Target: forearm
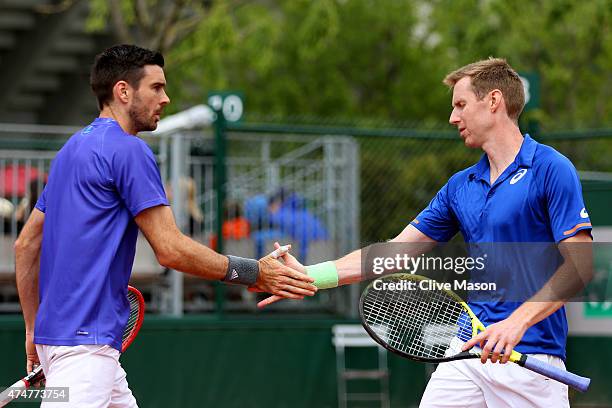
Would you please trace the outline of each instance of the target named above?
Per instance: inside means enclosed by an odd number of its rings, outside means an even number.
[[[178,233],[168,240],[168,246],[164,250],[165,256],[160,259],[160,263],[165,267],[194,275],[209,280],[220,280],[225,278],[228,266],[228,258],[218,253],[188,237],[181,233]]]
[[[564,280],[568,279],[568,274],[571,274],[570,267],[565,261],[542,288],[533,296],[524,303],[512,313],[511,317],[525,323],[528,328],[544,319],[563,306],[567,298],[568,293],[559,293],[554,288],[559,286]]]
[[[394,249],[412,257],[418,256],[431,250],[436,244],[436,242],[422,233],[410,224],[397,236],[389,241],[389,245],[396,245]],[[370,272],[366,274],[362,267],[362,248],[350,253],[334,262],[338,273],[338,285],[346,285],[362,281],[368,276],[372,276]],[[368,252],[368,247],[364,249]],[[386,244],[377,244],[381,246]]]
[[[544,319],[559,309],[570,299],[580,293],[592,278],[593,274],[592,253],[591,241],[589,236],[576,236],[560,243],[559,248],[564,260],[551,277],[541,289],[513,313],[512,317],[524,322],[530,327]]]
[[[538,302],[532,301],[528,301],[524,303],[512,313],[511,318],[525,323],[526,327],[530,327],[536,324],[555,312],[565,304],[565,302],[561,301]]]
[[[361,256],[362,250],[360,249],[350,253],[334,262],[338,275],[338,286],[346,285],[358,282],[362,280]]]
[[[16,282],[21,306],[24,318],[26,329],[26,333],[33,333],[36,315],[39,303],[39,285],[40,253],[42,236],[31,239],[22,236],[15,244],[15,256]]]
[[[176,225],[171,209],[166,206],[156,206],[143,211],[135,217],[135,221],[153,249],[159,263],[165,267],[194,275],[209,280],[220,280],[224,278],[227,272],[228,258],[197,242],[182,233]]]

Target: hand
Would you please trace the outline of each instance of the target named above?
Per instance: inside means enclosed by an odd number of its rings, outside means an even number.
[[[26,372],[29,373],[37,366],[40,364],[40,363],[33,340],[34,335],[31,333],[26,333],[25,345],[26,355]]]
[[[276,241],[274,244],[275,251],[273,253],[278,256],[277,259],[281,259],[285,265],[299,272],[306,274],[306,270],[305,266],[300,263],[288,250],[292,247],[289,245],[283,247]],[[283,249],[287,248],[287,250]]]
[[[275,251],[271,254],[278,255],[278,258],[282,260],[285,265],[297,271],[302,273],[306,273],[306,268],[292,255],[288,251],[282,251],[279,242],[274,242]],[[283,296],[273,295],[261,301],[257,304],[258,308],[262,308],[285,298]],[[290,246],[287,248],[290,249]]]
[[[313,296],[318,289],[311,283],[315,280],[302,271],[298,271],[284,265],[276,259],[277,257],[285,262],[289,247],[285,250],[281,248],[279,244],[275,242],[275,251],[267,256],[259,260],[260,268],[260,273],[257,283],[249,290],[262,291],[272,293],[276,295],[280,298],[302,299],[306,296]],[[295,260],[298,265],[300,263]]]
[[[269,256],[275,259],[279,259],[280,258],[291,249],[291,244],[289,244],[282,246],[277,242],[275,242],[274,245],[275,249],[267,256]],[[247,288],[249,292],[261,293],[265,292],[263,290],[259,289],[254,286],[251,286]]]
[[[26,350],[26,374],[32,372],[40,363],[35,346],[33,342],[33,334],[26,332],[25,348]],[[31,384],[33,386],[44,386],[45,378],[43,375],[39,380]]]
[[[488,327],[463,345],[462,351],[466,351],[478,344],[482,350],[481,362],[485,364],[491,353],[491,362],[495,363],[499,360],[503,364],[507,363],[513,349],[521,340],[528,327],[524,320],[515,317],[511,316]],[[499,358],[503,350],[503,355],[501,359]]]

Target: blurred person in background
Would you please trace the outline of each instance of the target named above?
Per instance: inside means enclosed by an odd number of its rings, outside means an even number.
[[[251,197],[245,204],[247,217],[251,226],[251,235],[255,243],[256,258],[262,256],[266,250],[266,244],[276,240],[291,240],[297,249],[298,258],[301,262],[305,262],[307,257],[310,243],[314,241],[328,239],[328,232],[319,218],[307,208],[306,200],[301,195],[286,188],[282,187],[269,197],[262,194]]]
[[[4,232],[6,234],[10,233],[11,226],[11,222],[13,215],[15,211],[15,207],[11,201],[5,198],[0,197],[0,226]]]
[[[193,237],[201,232],[204,219],[204,217],[201,209],[197,202],[196,193],[196,187],[194,179],[190,177],[181,177],[179,180],[179,190],[182,194],[183,198],[183,209],[188,218],[187,234]],[[168,200],[172,205],[173,199],[173,192],[171,184],[167,182],[166,191]]]
[[[280,188],[271,198],[269,207],[270,215],[270,224],[279,230],[282,236],[287,237],[293,242],[298,243],[298,259],[302,262],[306,262],[310,243],[314,241],[328,239],[328,232],[319,218],[311,211],[307,207],[306,199],[297,193],[284,188]]]

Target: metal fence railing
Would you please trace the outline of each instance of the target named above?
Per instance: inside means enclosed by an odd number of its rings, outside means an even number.
[[[253,134],[238,132],[227,132],[225,203],[222,212],[218,209],[214,144],[209,130],[201,129],[194,131],[171,132],[160,136],[152,135],[147,137],[149,144],[157,151],[162,176],[167,182],[167,190],[178,224],[195,239],[215,249],[222,247],[222,252],[242,256],[259,258],[272,250],[274,241],[291,242],[296,256],[306,264],[339,257],[357,246],[359,202],[358,197],[358,145],[352,138],[279,134]],[[160,308],[165,311],[210,311],[222,308],[229,311],[245,311],[254,309],[256,295],[237,287],[226,287],[188,277],[185,284],[181,283],[183,277],[170,271],[167,285],[174,287],[169,304],[160,299]],[[326,295],[312,302],[287,303],[279,308],[339,311],[344,307],[340,290],[338,296]],[[222,222],[222,239],[217,236],[217,223]],[[185,300],[184,305],[176,305],[177,294]],[[141,276],[135,267],[135,277]]]

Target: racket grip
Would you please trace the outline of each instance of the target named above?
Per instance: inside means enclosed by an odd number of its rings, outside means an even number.
[[[570,372],[554,366],[536,358],[523,355],[519,364],[526,368],[572,387],[581,392],[586,392],[590,384],[591,380],[590,378],[580,376]]]
[[[11,402],[14,398],[14,397],[8,395],[11,390],[18,391],[24,390],[28,388],[26,382],[25,384],[24,380],[20,380],[12,385],[1,393],[0,394],[0,407],[3,407]]]

